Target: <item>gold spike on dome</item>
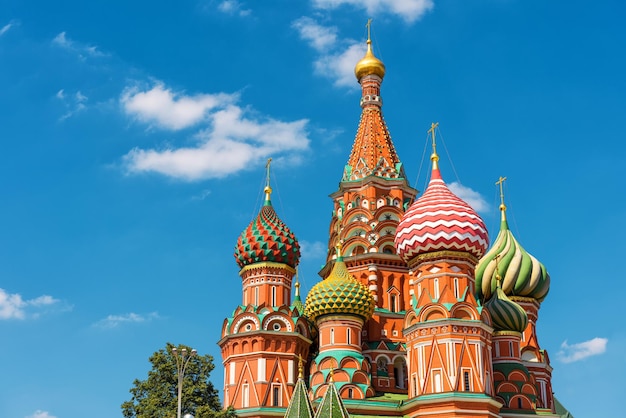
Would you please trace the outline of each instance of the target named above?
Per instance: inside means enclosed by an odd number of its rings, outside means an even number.
[[[270,197],[272,192],[272,190],[270,186],[270,167],[272,159],[271,157],[267,159],[266,167],[266,185],[264,189],[265,196],[265,200],[266,202],[270,201]]]
[[[436,151],[436,134],[435,132],[438,126],[438,122],[433,122],[432,124],[431,122],[431,127],[428,131],[428,133],[430,133],[432,137],[432,146],[433,152],[430,158],[432,162],[432,167],[433,171],[438,169],[438,165],[439,157]]]
[[[503,185],[507,178],[505,177],[500,176],[499,180],[495,184],[499,186],[500,192],[500,197],[501,203],[499,207],[499,208],[501,212],[501,219],[502,221],[506,221],[506,206],[504,202],[504,196]]]
[[[358,81],[365,76],[374,74],[382,78],[385,76],[385,65],[373,54],[371,36],[371,19],[369,19],[367,25],[368,32],[367,49],[365,56],[355,65],[355,74]]]

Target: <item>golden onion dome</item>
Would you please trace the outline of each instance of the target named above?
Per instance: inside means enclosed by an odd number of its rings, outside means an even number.
[[[385,74],[385,66],[382,61],[375,56],[372,51],[372,44],[371,39],[367,39],[367,50],[365,56],[356,64],[355,68],[355,72],[356,78],[360,81],[362,77],[369,75],[374,74],[378,76],[382,79]]]
[[[366,321],[371,318],[373,313],[375,304],[372,295],[366,286],[355,279],[349,273],[341,255],[339,255],[336,260],[330,275],[324,280],[316,284],[311,290],[306,298],[305,311],[310,320],[314,321],[321,316],[329,314],[349,314],[358,316],[362,318]]]

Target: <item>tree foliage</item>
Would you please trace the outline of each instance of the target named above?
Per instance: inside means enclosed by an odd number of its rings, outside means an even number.
[[[177,410],[177,387],[178,381],[176,359],[172,353],[173,344],[167,343],[165,348],[156,352],[149,358],[152,368],[149,372],[146,380],[135,379],[133,386],[130,390],[132,398],[121,405],[123,416],[127,418],[176,418]],[[182,394],[182,415],[190,413],[196,418],[228,418],[236,416],[232,409],[222,410],[218,392],[209,380],[210,373],[214,368],[212,355],[197,355],[190,358],[185,371]],[[179,355],[184,348],[191,354],[191,348],[180,344],[177,348]]]

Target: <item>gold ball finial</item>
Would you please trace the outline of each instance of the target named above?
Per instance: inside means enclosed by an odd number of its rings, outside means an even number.
[[[369,19],[367,25],[368,32],[367,49],[365,56],[355,65],[355,77],[360,81],[365,76],[374,74],[378,76],[382,79],[385,74],[385,66],[382,61],[375,57],[372,50],[371,31],[371,19]]]

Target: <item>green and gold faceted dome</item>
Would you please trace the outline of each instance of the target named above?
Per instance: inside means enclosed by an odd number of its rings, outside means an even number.
[[[509,229],[505,214],[506,207],[501,205],[502,217],[500,230],[492,247],[481,259],[477,265],[475,278],[476,290],[476,299],[483,301],[489,299],[497,287],[497,276],[502,277],[502,290],[508,296],[520,296],[534,299],[539,302],[543,302],[549,291],[550,277],[544,265],[522,247],[515,238]]]
[[[516,303],[510,300],[498,285],[495,292],[490,299],[486,302],[484,306],[489,312],[491,316],[494,329],[497,331],[512,331],[522,333],[525,329],[528,323],[528,318],[524,309]]]
[[[366,321],[371,318],[375,306],[373,298],[367,287],[352,277],[347,269],[342,257],[338,256],[330,274],[326,279],[318,283],[312,288],[307,297],[305,305],[306,315],[313,321],[324,315],[331,314],[339,315],[344,314],[349,314],[358,316],[362,318]]]
[[[291,231],[278,217],[270,201],[271,189],[268,185],[265,190],[266,194],[265,202],[259,214],[242,233],[237,241],[234,255],[238,264],[241,268],[258,262],[271,262],[285,264],[293,268],[298,265],[300,256],[300,248],[295,236]]]

